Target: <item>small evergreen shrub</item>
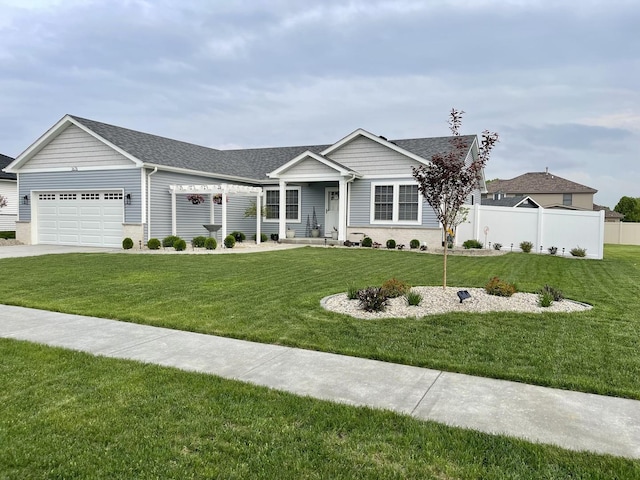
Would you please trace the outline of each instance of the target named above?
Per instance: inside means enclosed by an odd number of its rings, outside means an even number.
[[[474,239],[470,239],[463,242],[463,248],[468,249],[479,249],[483,248],[483,244],[479,241]]]
[[[224,244],[226,248],[232,248],[235,246],[236,242],[234,235],[230,234],[224,239]]]
[[[405,298],[409,306],[417,306],[421,303],[422,299],[422,295],[419,293],[412,290],[410,290],[405,294]]]
[[[530,253],[533,247],[533,245],[531,242],[527,241],[523,241],[519,245],[522,252],[526,253]]]
[[[411,239],[413,240],[410,240],[410,248],[413,249],[417,249],[420,247],[420,243],[419,240],[415,239]]]
[[[235,239],[236,242],[242,242],[247,239],[244,233],[239,231],[234,231],[229,235],[232,235]]]
[[[123,249],[127,250],[133,248],[133,244],[134,244],[132,239],[128,237],[127,237],[123,239],[122,244]]]
[[[564,299],[564,297],[563,293],[559,290],[547,284],[546,284],[540,289],[539,294],[547,294],[551,295],[552,300],[556,301],[560,301]]]
[[[369,237],[364,237],[362,241],[362,246],[365,247],[372,247],[373,243],[372,239]]]
[[[372,286],[358,291],[358,298],[360,307],[366,311],[371,312],[375,312],[384,311],[387,304],[387,298],[381,287],[374,287]]]
[[[350,284],[347,289],[347,297],[349,300],[353,300],[358,299],[358,293],[359,289],[354,285]]]
[[[273,233],[269,235],[272,241],[276,241],[276,243],[279,239],[279,234],[277,233]]]
[[[157,250],[160,248],[161,244],[160,240],[156,238],[150,238],[147,243],[147,247],[151,250]]]
[[[192,239],[192,243],[193,247],[198,248],[203,248],[207,237],[203,236],[197,236]]]
[[[410,290],[411,286],[405,282],[397,279],[395,277],[386,281],[382,284],[382,288],[383,292],[387,298],[396,298],[404,295]]]
[[[558,248],[554,246],[548,248],[548,251],[550,255],[556,255]]]
[[[396,247],[396,241],[393,239],[388,239],[386,243],[386,247],[389,249],[395,249]]]
[[[16,237],[16,232],[14,231],[0,231],[0,239],[15,239]]]
[[[179,237],[172,235],[165,237],[162,241],[162,246],[166,248],[170,248],[173,247],[176,240],[179,240]]]
[[[208,250],[215,250],[217,247],[217,243],[216,239],[211,237],[207,237],[205,240],[204,244],[204,248]]]
[[[499,251],[501,250],[502,246],[502,244],[500,243],[494,243],[493,246],[494,250]]]
[[[268,241],[268,237],[266,234],[262,233],[261,232],[260,239],[261,243],[267,242]],[[257,236],[255,233],[252,238],[254,239],[252,240],[257,240]]]
[[[179,238],[173,242],[173,248],[177,251],[182,251],[186,250],[186,241],[182,239]]]
[[[540,307],[542,307],[546,308],[551,306],[553,302],[553,296],[550,292],[540,291],[539,296],[538,303]]]
[[[498,296],[507,297],[511,297],[516,291],[515,285],[499,279],[500,278],[496,276],[491,279],[485,286],[485,290],[487,294]]]
[[[585,257],[586,255],[586,249],[578,246],[579,247],[572,248],[570,251],[571,255],[575,257]]]

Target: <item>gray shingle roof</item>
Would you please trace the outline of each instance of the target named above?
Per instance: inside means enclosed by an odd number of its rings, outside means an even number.
[[[220,150],[201,146],[74,116],[70,116],[75,120],[105,139],[143,162],[147,163],[217,174],[263,181],[267,179],[267,173],[271,172],[306,151],[319,153],[331,145],[317,145],[259,148],[230,150]],[[446,152],[451,148],[450,137],[408,139],[392,140],[397,146],[428,160],[435,154]],[[470,145],[475,138],[474,134],[461,137]]]
[[[605,212],[605,218],[614,219],[620,219],[624,218],[624,215],[614,210],[612,210],[608,207],[595,204],[593,204],[593,210],[595,211],[599,211],[604,210]]]
[[[516,196],[514,197],[505,197],[498,199],[489,198],[485,198],[481,199],[481,205],[491,206],[514,207],[528,197],[522,196]],[[530,198],[529,200],[522,205],[523,208],[529,207],[530,208],[537,208],[534,201],[533,204]]]
[[[507,194],[525,195],[539,193],[537,194],[554,193],[596,193],[597,190],[587,186],[579,184],[550,173],[544,172],[530,172],[508,180],[493,180],[487,184],[487,190],[489,194],[501,192]]]
[[[17,174],[3,172],[2,169],[6,168],[8,165],[14,161],[14,159],[6,155],[0,154],[0,179],[11,180],[17,180]]]

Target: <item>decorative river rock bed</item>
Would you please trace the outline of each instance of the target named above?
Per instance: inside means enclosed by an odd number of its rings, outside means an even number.
[[[358,300],[348,300],[346,292],[326,297],[321,300],[321,305],[327,310],[352,316],[356,318],[365,319],[416,317],[454,312],[468,312],[477,313],[500,312],[506,311],[528,313],[563,313],[578,312],[590,310],[593,306],[570,300],[554,301],[550,307],[542,307],[538,305],[539,295],[530,293],[516,293],[510,297],[501,297],[487,294],[483,288],[449,287],[420,286],[410,289],[422,295],[422,300],[418,306],[409,306],[403,297],[389,299],[386,309],[381,312],[366,312],[360,308]],[[471,298],[464,300],[461,304],[457,294],[461,290],[466,290],[471,294]]]

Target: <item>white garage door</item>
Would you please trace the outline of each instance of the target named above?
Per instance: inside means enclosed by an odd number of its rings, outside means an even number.
[[[90,246],[120,247],[123,237],[123,192],[103,191],[67,192],[36,193],[37,203],[37,217],[38,243],[45,244],[77,245]]]

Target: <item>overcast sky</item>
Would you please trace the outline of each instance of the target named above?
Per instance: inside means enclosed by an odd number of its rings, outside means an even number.
[[[0,0],[0,153],[16,157],[66,113],[215,148],[235,148],[333,143],[359,127],[392,139],[448,135],[447,115],[452,106],[466,111],[461,133],[499,132],[501,140],[486,168],[486,178],[510,178],[528,172],[545,170],[600,190],[594,201],[614,208],[621,195],[640,196],[640,0],[494,0],[424,1],[162,0]]]

